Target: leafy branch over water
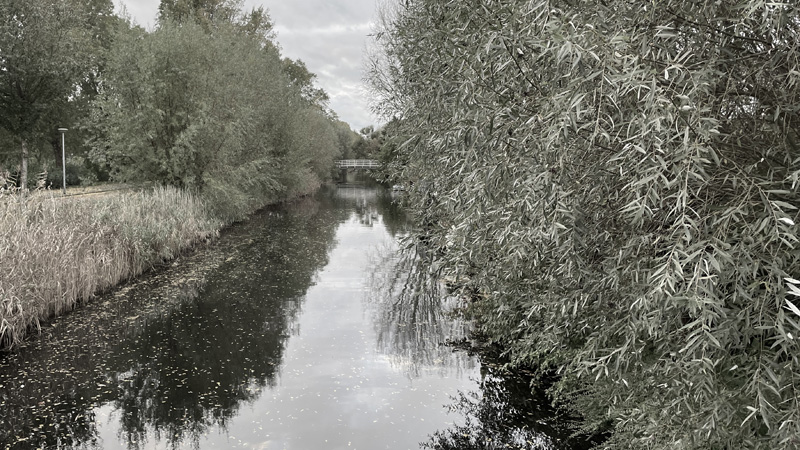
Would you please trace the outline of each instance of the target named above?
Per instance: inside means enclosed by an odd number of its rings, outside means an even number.
[[[798,390],[800,321],[791,287],[800,272],[798,217],[800,75],[798,43],[800,12],[794,5],[755,1],[570,2],[469,0],[447,2],[412,0],[386,10],[376,36],[379,46],[367,70],[380,101],[376,109],[396,119],[395,177],[408,185],[410,205],[441,262],[475,294],[472,309],[483,333],[504,347],[514,363],[562,375],[552,393],[600,425],[612,422],[617,434],[605,445],[616,448],[738,448],[782,448],[800,445],[800,394]]]

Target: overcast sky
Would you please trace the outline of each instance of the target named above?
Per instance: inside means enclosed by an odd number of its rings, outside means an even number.
[[[268,10],[276,26],[277,38],[284,56],[303,60],[309,69],[318,76],[317,83],[331,96],[331,106],[342,120],[349,123],[354,130],[378,123],[378,119],[370,113],[367,96],[362,83],[362,65],[361,60],[366,48],[367,35],[371,32],[371,24],[376,15],[377,0],[244,0],[244,9],[248,11],[255,7],[262,6]],[[160,0],[114,0],[116,6],[125,5],[128,12],[137,23],[151,30],[156,25],[156,17]]]

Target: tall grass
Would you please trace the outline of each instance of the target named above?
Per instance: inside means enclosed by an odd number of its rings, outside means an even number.
[[[98,198],[62,199],[49,195],[25,198],[14,196],[0,196],[0,312],[0,348],[14,348],[31,329],[38,330],[42,321],[70,310],[96,293],[142,272],[157,263],[175,256],[183,249],[216,233],[222,223],[212,217],[204,203],[195,196],[179,189],[162,187],[153,190]]]

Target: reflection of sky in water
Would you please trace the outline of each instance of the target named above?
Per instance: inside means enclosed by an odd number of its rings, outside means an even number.
[[[226,230],[217,242],[97,299],[86,307],[58,320],[26,348],[0,362],[0,449],[56,448],[141,449],[236,448],[267,449],[414,449],[424,442],[446,449],[493,447],[489,442],[555,442],[538,434],[562,436],[542,398],[528,399],[529,385],[524,379],[518,387],[487,374],[492,370],[463,352],[441,344],[463,337],[464,323],[444,319],[439,313],[444,304],[456,300],[444,296],[438,279],[417,257],[399,257],[396,237],[409,233],[402,210],[388,201],[388,194],[372,189],[351,187],[327,191],[316,199],[307,198],[289,207],[270,209]],[[467,395],[474,400],[455,403]]]
[[[300,300],[300,311],[286,344],[274,386],[265,388],[253,401],[240,406],[236,414],[225,421],[224,428],[209,427],[193,438],[176,443],[177,447],[283,449],[392,449],[415,448],[431,434],[455,421],[444,407],[458,390],[476,388],[477,366],[470,358],[469,369],[450,372],[433,366],[428,370],[415,370],[413,378],[386,348],[378,348],[374,314],[366,309],[365,297],[375,297],[376,293],[368,294],[367,280],[375,262],[371,256],[376,249],[390,247],[393,240],[372,204],[377,200],[375,191],[349,188],[336,193],[337,199],[346,201],[354,210],[348,220],[338,226],[335,234],[336,246],[329,255],[328,264],[314,276],[314,283]],[[95,410],[101,447],[113,448],[119,440],[119,412],[105,405]],[[171,446],[151,433],[140,448],[165,448]],[[433,365],[442,365],[449,359],[443,358]]]
[[[465,376],[458,379],[443,378],[434,374],[411,380],[394,368],[386,356],[376,351],[375,334],[370,318],[363,309],[365,270],[370,261],[367,257],[370,250],[389,238],[382,228],[365,228],[352,218],[337,230],[338,247],[332,252],[328,266],[319,274],[317,284],[309,289],[299,319],[299,334],[291,338],[287,344],[277,386],[263,395],[229,425],[229,433],[245,442],[246,447],[323,449],[344,448],[379,449],[415,448],[429,434],[444,426],[448,420],[443,406],[458,389],[474,385]],[[222,445],[218,437],[210,437],[210,441]]]

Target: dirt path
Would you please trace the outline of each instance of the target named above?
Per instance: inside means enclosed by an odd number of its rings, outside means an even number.
[[[93,198],[100,197],[128,192],[147,187],[147,185],[141,184],[111,183],[91,186],[79,186],[67,187],[65,196],[60,188],[52,188],[44,190],[29,191],[30,198],[34,198],[47,196],[51,196],[55,199]]]
[[[113,184],[106,184],[94,186],[80,187],[68,187],[66,191],[66,195],[62,195],[60,190],[51,190],[56,198],[60,196],[67,198],[78,197],[97,197],[116,194],[141,188],[144,186],[142,185],[124,184],[117,183]]]

